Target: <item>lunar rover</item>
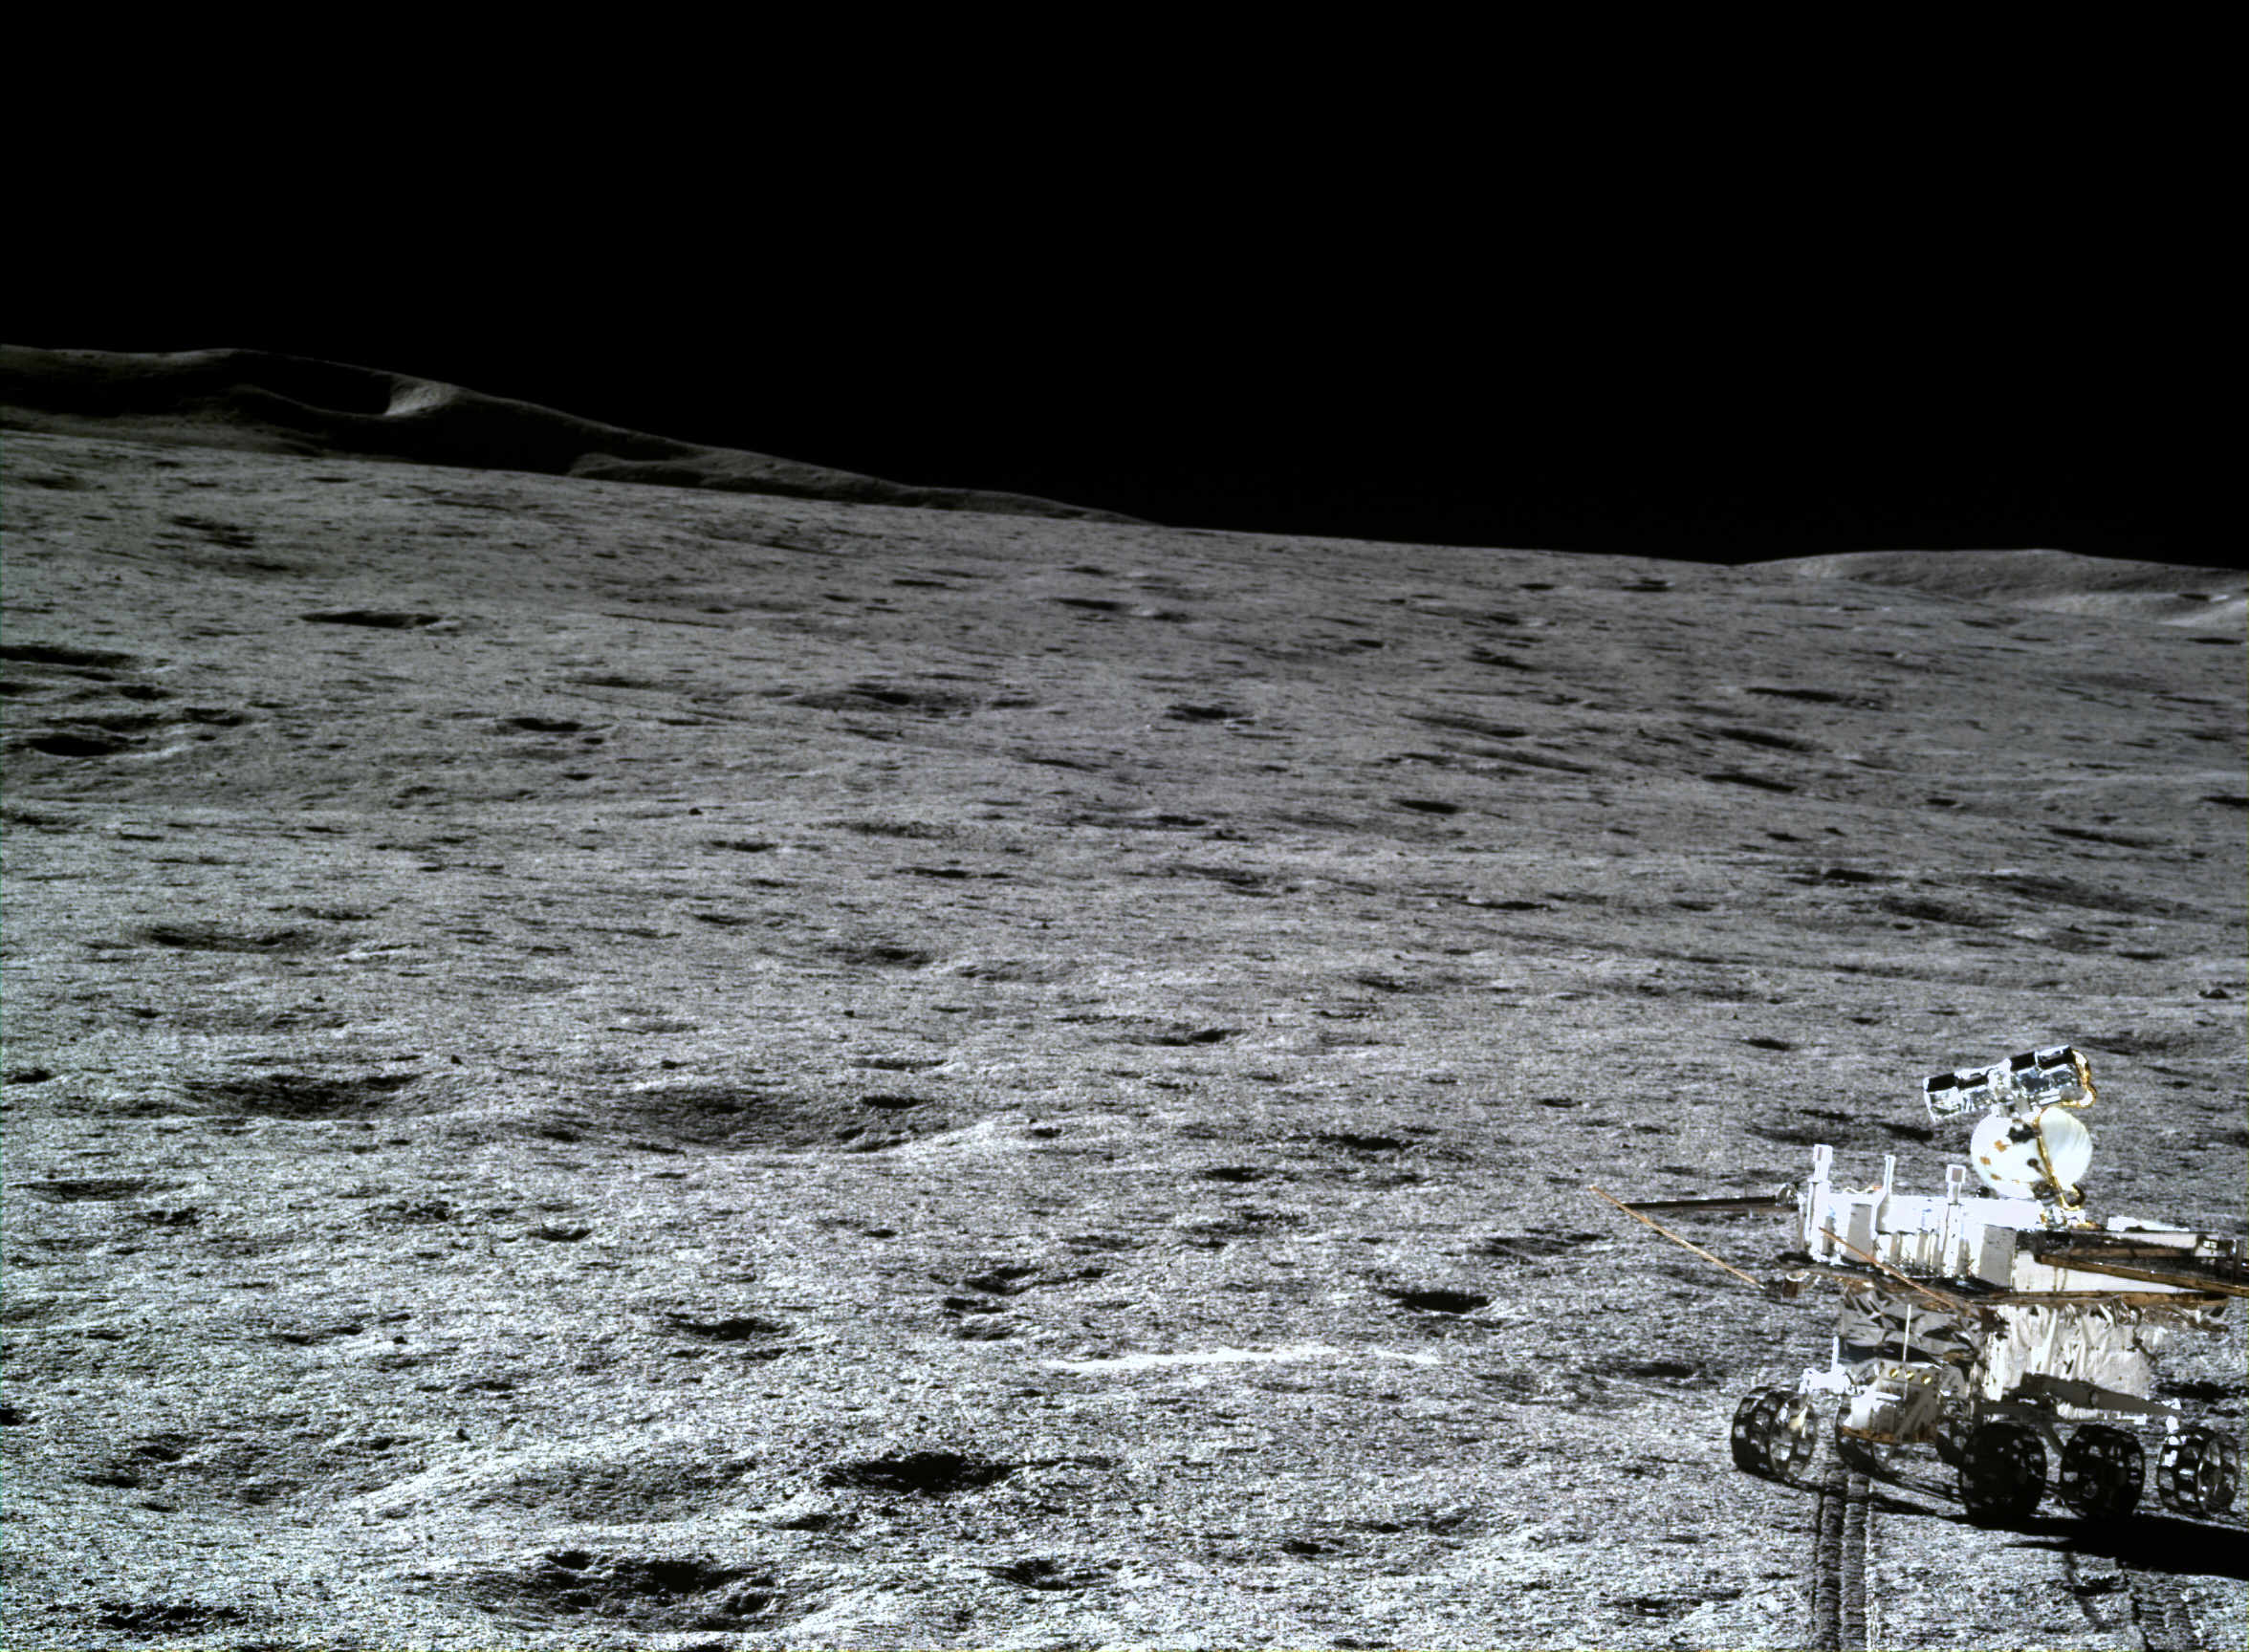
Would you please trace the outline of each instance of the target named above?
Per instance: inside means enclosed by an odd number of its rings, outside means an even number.
[[[1812,1476],[1824,1431],[1846,1467],[1882,1474],[1906,1447],[1928,1446],[1957,1470],[1959,1494],[1971,1519],[1999,1525],[2029,1515],[2045,1492],[2048,1447],[2060,1457],[2054,1493],[2085,1518],[2125,1516],[2139,1503],[2152,1454],[2156,1493],[2167,1510],[2205,1517],[2230,1510],[2241,1484],[2240,1447],[2232,1434],[2151,1398],[2161,1346],[2179,1329],[2214,1330],[2229,1299],[2249,1294],[2242,1241],[2120,1215],[2096,1223],[2078,1185],[2091,1161],[2091,1137],[2078,1115],[2097,1098],[2085,1055],[2063,1045],[1925,1080],[1928,1116],[1939,1124],[1976,1116],[1969,1153],[1983,1190],[1969,1195],[1966,1166],[1949,1165],[1942,1195],[1910,1195],[1894,1188],[1894,1155],[1869,1188],[1838,1186],[1833,1148],[1815,1147],[1810,1178],[1769,1198],[1624,1202],[1595,1194],[1779,1300],[1795,1300],[1816,1285],[1840,1289],[1840,1315],[1826,1367],[1806,1369],[1793,1388],[1764,1387],[1740,1400],[1730,1429],[1734,1464],[1749,1473],[1801,1485]],[[1780,1258],[1779,1276],[1759,1280],[1671,1232],[1654,1215],[1744,1211],[1793,1212],[1798,1248]]]

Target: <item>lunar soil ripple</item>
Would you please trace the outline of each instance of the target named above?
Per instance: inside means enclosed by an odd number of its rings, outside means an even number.
[[[1726,1424],[1739,1395],[1826,1359],[1827,1316],[1749,1292],[1589,1198],[1769,1192],[1832,1143],[1841,1175],[1936,1187],[1963,1149],[1919,1108],[1923,1074],[2068,1041],[2100,1076],[2091,1197],[2104,1208],[2243,1231],[2243,688],[2238,576],[2140,579],[2050,556],[1943,576],[1378,545],[117,440],[77,426],[6,439],[6,1632],[11,1646],[2222,1646],[2248,1633],[2240,1518],[1974,1527],[1935,1459],[1786,1488],[1732,1469]],[[2166,1353],[2168,1390],[2241,1425],[2239,1322]],[[1779,1224],[1739,1215],[1688,1223],[1689,1237],[1754,1271],[1780,1245]]]

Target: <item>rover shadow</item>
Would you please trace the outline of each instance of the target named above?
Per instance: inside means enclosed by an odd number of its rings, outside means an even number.
[[[2022,1521],[2019,1528],[2029,1539],[2014,1547],[2045,1549],[2058,1554],[2103,1557],[2142,1573],[2249,1581],[2249,1545],[2240,1541],[2242,1521],[2233,1513],[2206,1522],[2144,1509],[2123,1518],[2093,1521],[2044,1515]],[[2217,1540],[2226,1530],[2236,1533],[2233,1542]]]
[[[2249,1545],[2238,1541],[2245,1522],[2235,1511],[2202,1521],[2165,1511],[2150,1497],[2129,1515],[2089,1520],[2062,1511],[2053,1480],[2048,1478],[2038,1511],[1999,1526],[1979,1528],[2017,1533],[2013,1548],[2042,1548],[2059,1554],[2107,1558],[2131,1569],[2155,1574],[2249,1580]],[[1938,1519],[1967,1526],[1978,1526],[1961,1503],[1954,1471],[1938,1463],[1897,1464],[1867,1477],[1867,1505],[1873,1511],[1893,1516]],[[2226,1531],[2237,1534],[2233,1543],[2213,1541]],[[1801,1489],[1816,1494],[1822,1488],[1811,1482]]]

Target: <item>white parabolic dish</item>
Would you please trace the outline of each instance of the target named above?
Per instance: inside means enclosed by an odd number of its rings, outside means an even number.
[[[1976,1126],[1971,1142],[1972,1161],[1977,1177],[1994,1191],[2008,1198],[2033,1198],[2038,1184],[2047,1181],[2047,1166],[2063,1187],[2075,1188],[2090,1165],[2092,1141],[2089,1131],[2069,1108],[2050,1104],[2023,1120],[2002,1113],[1987,1116]]]

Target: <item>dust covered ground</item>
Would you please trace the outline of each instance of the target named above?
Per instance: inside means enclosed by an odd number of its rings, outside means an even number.
[[[2243,1232],[2244,733],[2239,576],[2166,570],[2115,596],[2114,565],[2035,558],[1964,595],[1930,569],[1761,568],[1299,539],[18,432],[6,439],[6,1634],[11,1646],[2238,1646],[2248,1630],[2238,1507],[2226,1520],[1971,1527],[1933,1457],[1884,1481],[1788,1489],[1732,1470],[1725,1424],[1739,1395],[1825,1357],[1825,1309],[1766,1302],[1592,1200],[1770,1190],[1834,1143],[1843,1174],[1933,1188],[1963,1148],[1919,1109],[1922,1075],[2066,1040],[2095,1067],[2095,1206]],[[2245,1356],[2238,1323],[2171,1353],[2169,1395],[2238,1429]],[[1780,1245],[1773,1218],[1727,1219],[1692,1236],[1753,1270]]]

